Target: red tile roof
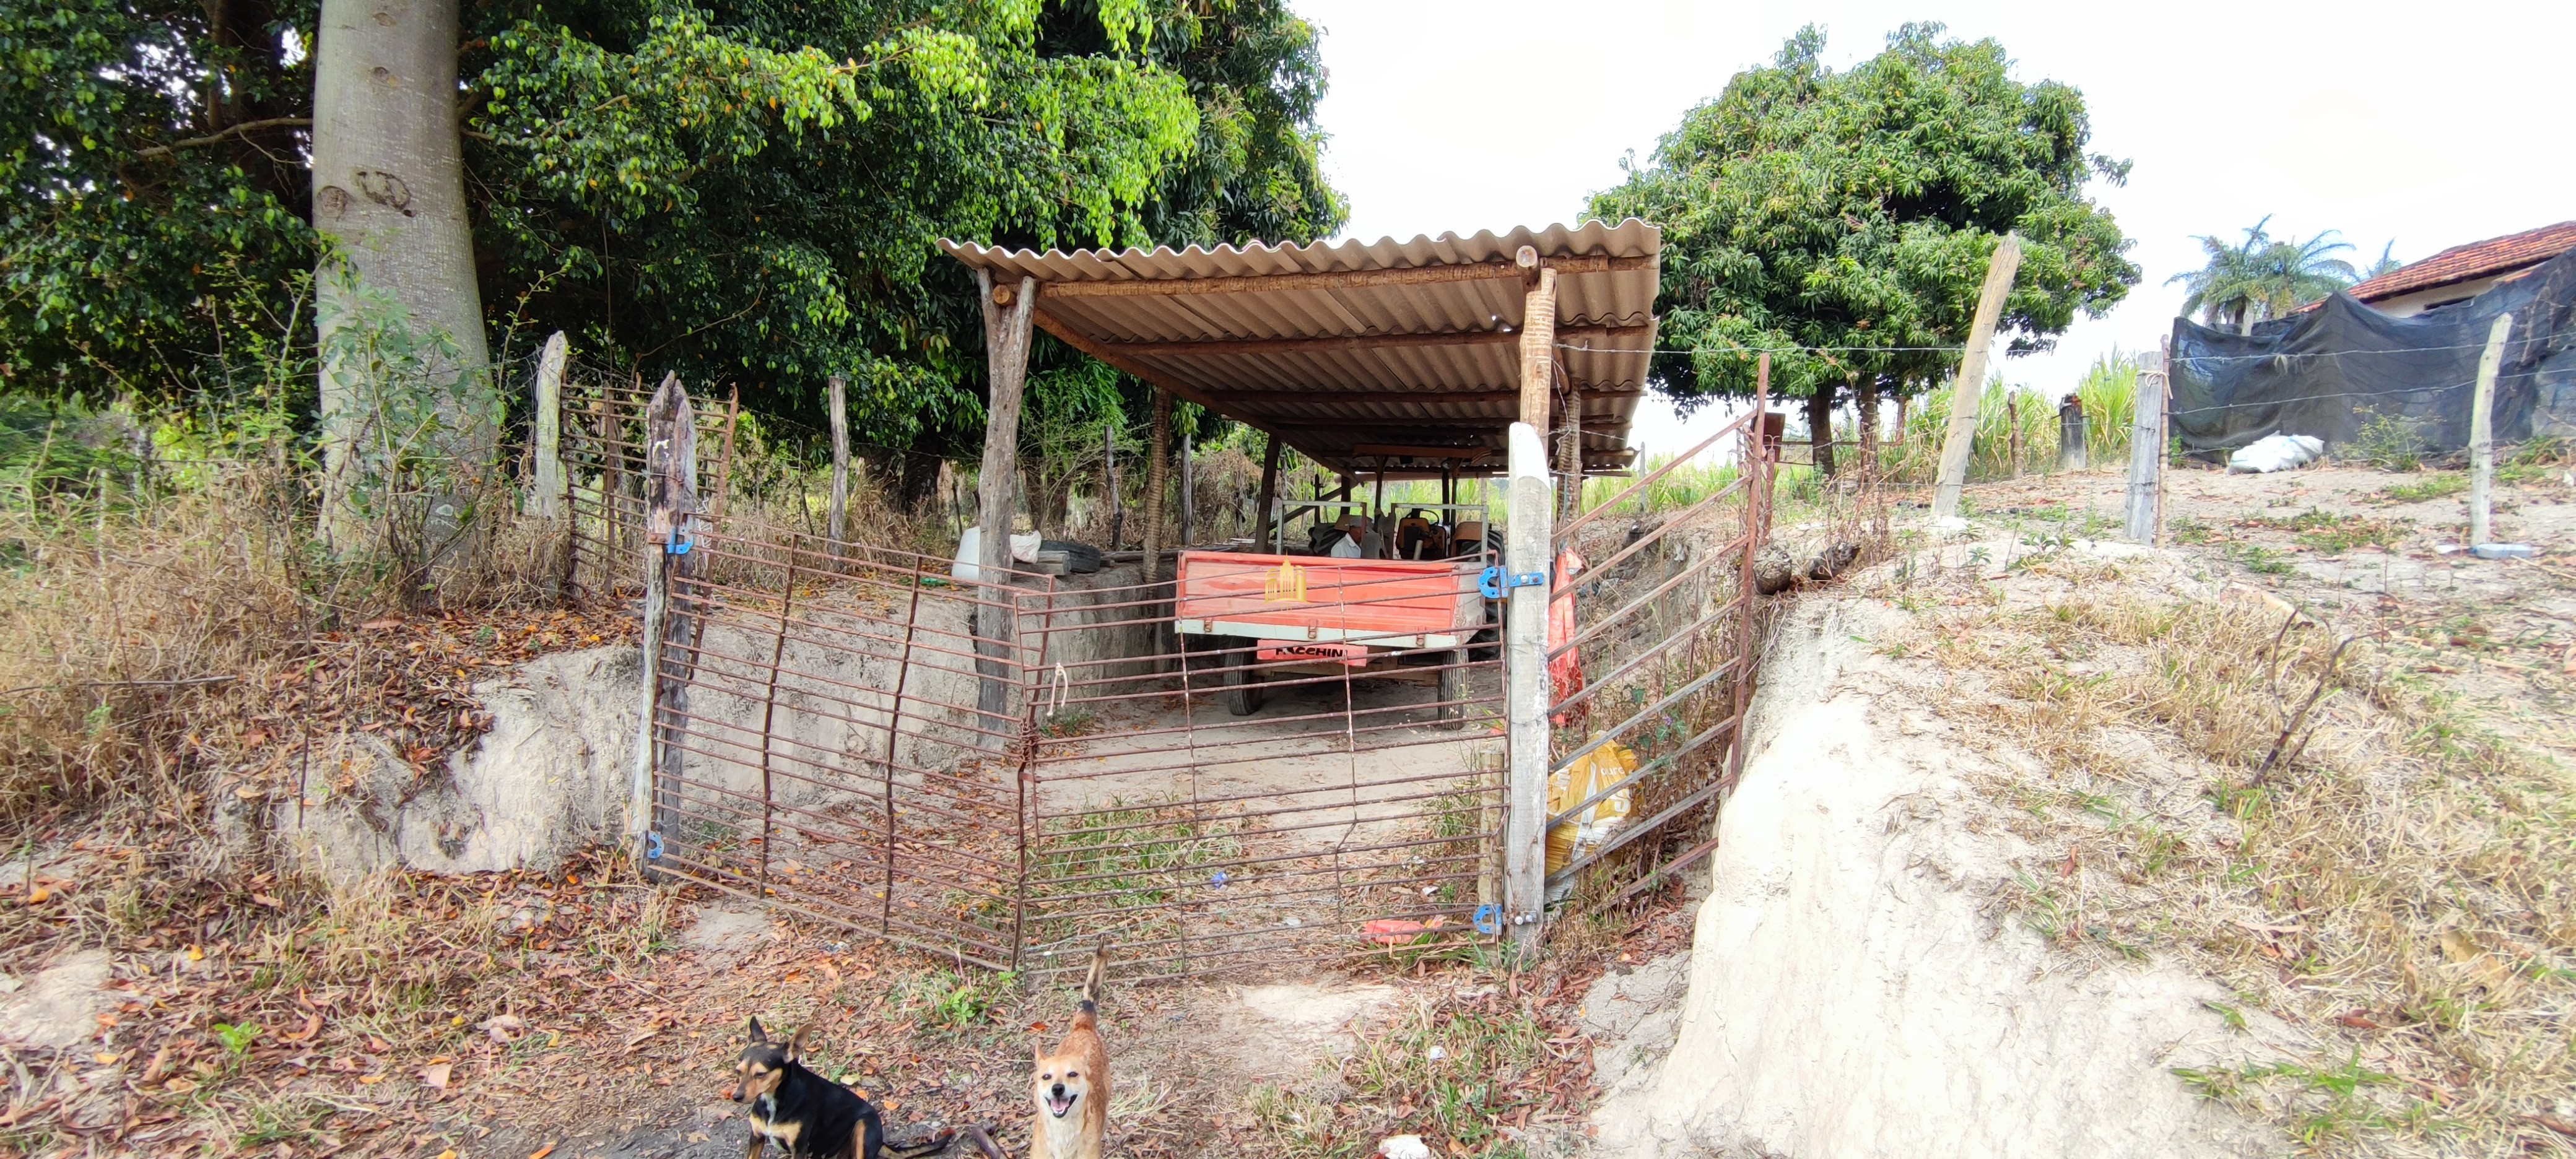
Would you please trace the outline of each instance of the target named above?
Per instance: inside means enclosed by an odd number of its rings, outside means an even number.
[[[2576,248],[2576,221],[2568,221],[2520,233],[2454,247],[2352,287],[2349,295],[2363,302],[2378,301],[2408,293],[2516,270],[2548,260]]]

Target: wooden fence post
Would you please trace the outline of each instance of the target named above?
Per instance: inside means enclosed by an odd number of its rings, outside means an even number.
[[[827,401],[829,428],[832,445],[832,472],[827,521],[827,529],[835,559],[842,557],[847,537],[847,510],[849,487],[849,446],[846,409],[846,381],[843,375],[833,374],[827,378]]]
[[[1123,495],[1116,459],[1115,438],[1118,424],[1114,421],[1103,421],[1104,459],[1104,499],[1109,512],[1107,550],[1118,550],[1123,537],[1124,512]]]
[[[644,599],[637,748],[626,822],[640,868],[657,859],[667,820],[659,788],[661,779],[678,774],[679,749],[659,744],[664,731],[677,727],[686,712],[685,679],[672,680],[665,646],[673,636],[695,637],[696,615],[684,609],[675,621],[671,595],[672,579],[688,577],[697,502],[695,424],[688,398],[675,373],[667,376],[648,404],[644,434]]]
[[[1194,542],[1194,484],[1192,431],[1184,430],[1181,435],[1181,445],[1179,462],[1180,476],[1180,513],[1176,543],[1185,548]]]
[[[1538,429],[1524,421],[1508,429],[1509,506],[1504,569],[1507,578],[1537,576],[1538,582],[1512,585],[1506,592],[1505,629],[1506,710],[1508,762],[1504,851],[1504,921],[1521,964],[1532,962],[1544,930],[1546,785],[1552,764],[1546,663],[1552,504],[1548,455]]]
[[[532,490],[528,498],[528,513],[542,519],[562,519],[568,512],[568,479],[561,453],[562,390],[568,361],[568,341],[565,334],[559,330],[548,337],[540,351],[533,390],[534,462]]]
[[[1956,516],[1971,454],[1988,355],[2005,297],[2009,294],[2022,256],[2017,234],[2007,233],[1991,257],[1955,384],[1932,510],[1934,520]]]
[[[2134,394],[2130,472],[2127,491],[2124,536],[2134,542],[2152,544],[2156,539],[2160,518],[2161,477],[2164,455],[2164,413],[2167,408],[2168,374],[2163,356],[2150,355],[2140,368]]]
[[[2471,456],[2469,545],[2473,547],[2492,542],[2492,510],[2491,492],[2494,469],[2494,446],[2492,416],[2495,388],[2504,351],[2513,323],[2513,314],[2504,312],[2493,321],[2478,367],[2474,390],[2469,444]]]
[[[712,519],[721,520],[725,513],[730,486],[730,469],[733,461],[739,413],[739,389],[737,385],[730,390],[727,404],[713,496],[708,506]]]
[[[2062,472],[2087,470],[2089,465],[2088,429],[2079,394],[2069,393],[2062,400],[2060,410],[2060,446],[2057,469]]]

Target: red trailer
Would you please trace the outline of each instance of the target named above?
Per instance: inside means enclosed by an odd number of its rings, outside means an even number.
[[[1229,711],[1244,716],[1259,709],[1262,681],[1272,674],[1364,676],[1418,681],[1438,687],[1441,720],[1459,720],[1466,697],[1465,652],[1475,634],[1489,624],[1488,604],[1478,586],[1479,560],[1379,560],[1187,550],[1180,554],[1176,576],[1176,616],[1180,633],[1219,639]]]

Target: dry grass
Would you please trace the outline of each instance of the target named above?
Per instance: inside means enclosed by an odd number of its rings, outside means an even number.
[[[1950,684],[1948,713],[1980,724],[2038,760],[2037,774],[1994,778],[1990,794],[2018,811],[2016,828],[2047,855],[2024,871],[2007,904],[2020,921],[2078,960],[2173,959],[2218,980],[2241,998],[2220,1015],[2241,1026],[2244,1011],[2270,1011],[2309,1043],[2304,1049],[2176,1072],[2203,1093],[2275,1122],[2317,1154],[2490,1155],[2576,1144],[2576,1066],[2567,1017],[2576,989],[2576,810],[2566,771],[2499,738],[2462,709],[2390,672],[2372,638],[2346,644],[2334,627],[2284,615],[2276,601],[2175,599],[2127,585],[2112,567],[2042,562],[2026,583],[2042,600],[1976,599],[1931,617],[1909,650],[1970,678]]]

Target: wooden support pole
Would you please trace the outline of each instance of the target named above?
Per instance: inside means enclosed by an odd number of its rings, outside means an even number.
[[[2017,234],[2007,233],[1992,254],[1955,384],[1932,510],[1934,520],[1956,516],[1972,450],[1979,401],[1983,390],[1988,355],[2004,302],[2011,288],[2021,260],[2021,249]]]
[[[2494,471],[2494,444],[2492,414],[2496,384],[2514,316],[2506,312],[2494,320],[2479,362],[2474,391],[2469,446],[2471,458],[2469,543],[2471,547],[2492,542],[2492,482]]]
[[[1278,437],[1272,434],[1267,437],[1261,477],[1257,497],[1257,509],[1255,517],[1255,549],[1261,552],[1275,551],[1274,537],[1277,533],[1275,511],[1282,445]]]
[[[2008,390],[2005,399],[2008,429],[2007,433],[2008,477],[2018,478],[2023,457],[2022,434],[2018,416],[2018,396]]]
[[[1009,542],[1017,506],[1018,438],[1031,336],[1031,318],[1039,287],[1034,279],[1023,276],[1016,287],[994,285],[989,271],[979,269],[977,274],[987,347],[989,395],[984,449],[979,472],[979,539],[977,563],[985,601],[977,609],[976,645],[980,678],[978,704],[990,733],[1005,733],[1012,723],[1006,712],[1013,680],[1008,659],[1017,642],[1016,611],[1003,596],[1008,596]],[[986,744],[998,744],[998,738],[988,736]]]
[[[1123,537],[1125,516],[1123,490],[1121,486],[1116,458],[1115,438],[1118,423],[1113,419],[1103,423],[1104,457],[1104,499],[1110,512],[1108,528],[1108,550],[1118,550]]]
[[[2160,354],[2147,356],[2142,362],[2134,394],[2130,472],[2127,486],[2124,535],[2133,542],[2152,544],[2157,536],[2160,514],[2164,452],[2164,414],[2167,408],[2168,381],[2164,358]]]
[[[1506,714],[1508,765],[1506,784],[1507,824],[1504,845],[1504,916],[1506,932],[1524,966],[1533,961],[1544,930],[1545,854],[1543,835],[1546,784],[1552,760],[1546,664],[1549,585],[1546,581],[1552,532],[1549,460],[1538,426],[1515,422],[1508,433],[1508,517],[1504,569],[1508,576],[1538,575],[1540,582],[1510,587],[1506,594],[1505,625]]]
[[[1169,479],[1170,434],[1173,403],[1171,393],[1153,387],[1148,475],[1144,505],[1145,524],[1142,577],[1148,584],[1157,580],[1164,532]]]
[[[1569,523],[1580,514],[1584,457],[1581,443],[1582,435],[1581,409],[1578,400],[1571,400],[1563,415],[1563,429],[1560,435],[1557,469],[1562,481],[1557,504],[1557,520]]]
[[[534,463],[532,488],[527,500],[528,514],[543,519],[561,519],[569,512],[569,482],[561,451],[562,390],[568,362],[568,338],[559,330],[548,337],[541,348],[533,388]]]
[[[846,406],[846,381],[843,375],[835,374],[827,378],[827,411],[832,448],[832,472],[827,521],[827,531],[835,558],[842,556],[847,537],[847,513],[850,461]]]
[[[1855,395],[1859,464],[1864,481],[1874,478],[1878,465],[1879,449],[1879,385],[1876,375],[1862,375],[1853,381],[1852,387]]]
[[[1549,413],[1553,383],[1556,307],[1556,269],[1539,267],[1534,247],[1522,246],[1515,259],[1530,273],[1520,340],[1520,420],[1538,432],[1550,431]]]
[[[724,517],[730,486],[730,470],[733,460],[740,409],[739,402],[739,389],[736,385],[730,390],[726,410],[714,492],[709,504],[711,517],[720,521]]]
[[[1184,430],[1181,434],[1179,470],[1180,507],[1176,543],[1184,548],[1195,542],[1193,442],[1192,431]]]
[[[690,553],[698,504],[694,415],[676,374],[668,375],[647,405],[644,439],[644,599],[639,727],[626,827],[639,865],[646,865],[658,855],[655,834],[666,827],[660,787],[665,780],[676,783],[681,753],[677,747],[659,743],[663,734],[684,724],[686,712],[686,674],[675,679],[665,655],[668,640],[694,641],[697,616],[684,609],[675,609],[671,597],[673,582],[694,575]],[[685,649],[677,664],[691,664],[694,650]]]

